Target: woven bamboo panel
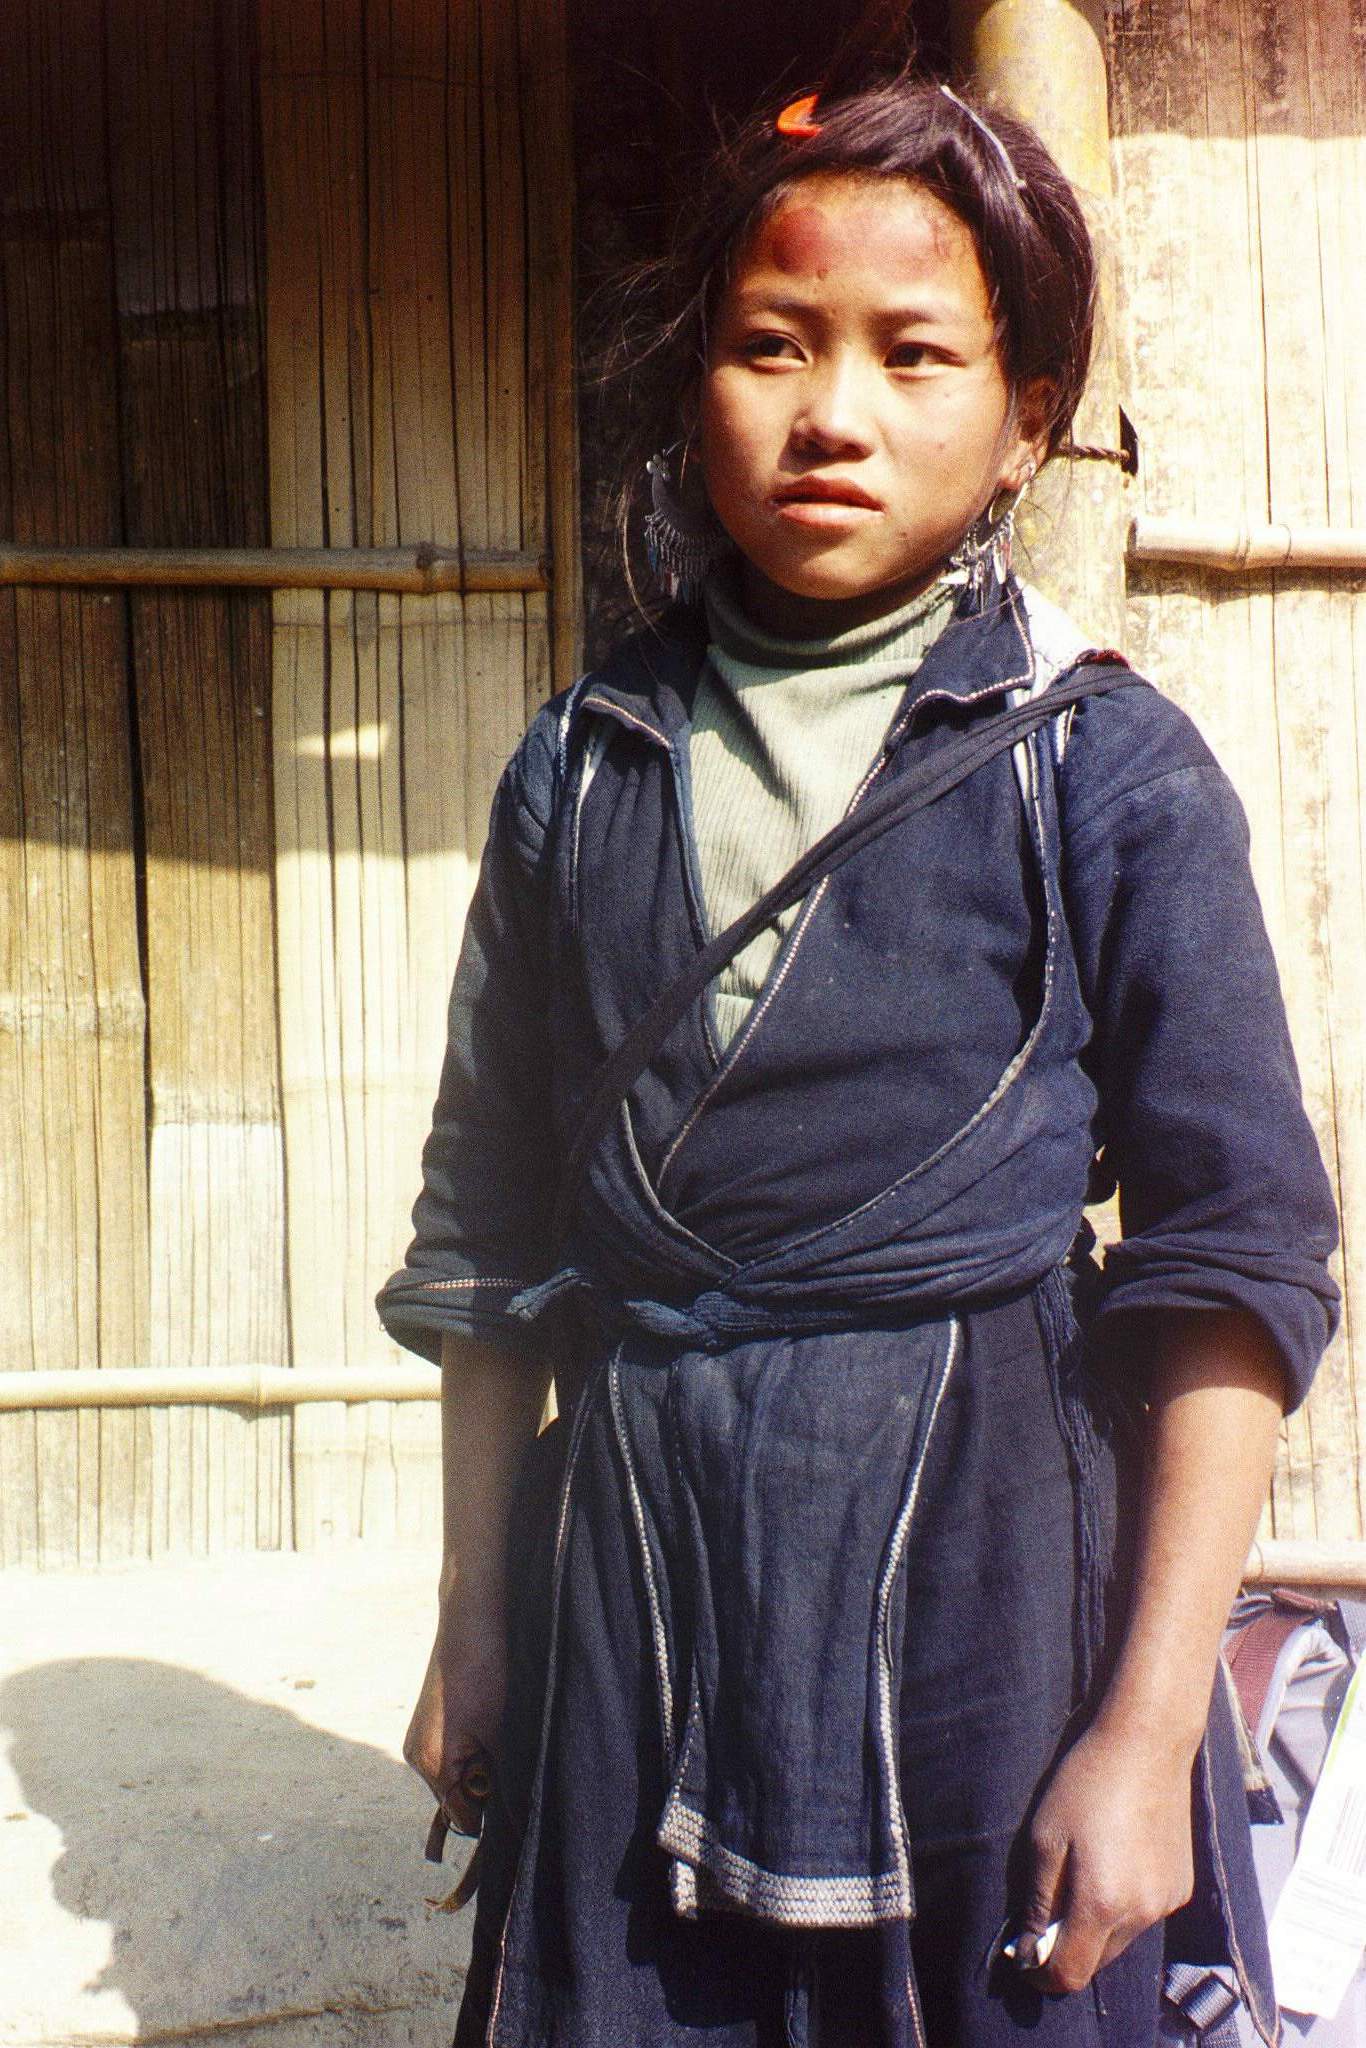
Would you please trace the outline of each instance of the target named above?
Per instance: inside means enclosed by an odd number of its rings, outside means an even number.
[[[556,550],[555,631],[543,596],[276,595],[274,713],[280,1016],[288,1196],[288,1269],[295,1364],[369,1365],[393,1355],[373,1316],[373,1292],[401,1254],[442,1051],[446,997],[496,777],[530,710],[572,658],[572,367],[567,330],[568,179],[557,156],[567,144],[559,0],[403,0],[380,12],[348,0],[261,0],[262,92],[266,211],[271,540],[277,545],[389,546],[411,542]],[[301,1410],[295,1421],[295,1534],[300,1543],[431,1528],[438,1514],[438,1446],[435,1412],[337,1404]]]
[[[1365,304],[1359,218],[1366,163],[1366,91],[1360,10],[1332,0],[1123,0],[1110,11],[1111,110],[1120,218],[1125,401],[1139,432],[1142,460],[1136,507],[1154,513],[1346,526],[1366,520],[1366,396],[1357,337]],[[1307,573],[1241,578],[1153,568],[1130,572],[1130,652],[1195,716],[1239,787],[1251,819],[1254,862],[1278,956],[1308,1104],[1342,1204],[1347,1317],[1307,1408],[1289,1421],[1267,1526],[1276,1537],[1338,1541],[1363,1534],[1362,1405],[1366,1359],[1358,1324],[1366,1299],[1366,896],[1363,889],[1361,692],[1366,679],[1366,585]]]
[[[273,819],[269,780],[269,600],[263,595],[19,592],[3,597],[7,702],[4,842],[6,965],[0,1075],[5,1123],[5,1365],[42,1368],[283,1362],[285,1351],[282,1170],[272,923]],[[205,544],[263,541],[266,527],[254,20],[249,0],[66,5],[40,0],[22,15],[2,82],[6,447],[0,530],[20,540]],[[0,1430],[0,1559],[52,1561],[279,1542],[289,1534],[287,1424],[280,1416],[149,1408],[141,1412],[7,1417]]]
[[[0,1369],[127,1364],[145,1355],[148,1323],[143,1122],[145,1018],[139,955],[124,607],[104,594],[10,591],[0,595],[0,1284]],[[0,529],[20,539],[98,543],[119,539],[120,499],[109,207],[104,154],[89,143],[103,129],[102,28],[96,0],[26,11],[8,24],[0,102]],[[0,1419],[0,1563],[62,1563],[145,1550],[149,1536],[151,1421],[144,1415],[85,1412]]]
[[[145,875],[148,1038],[149,1361],[154,1367],[286,1362],[282,1144],[279,1109],[273,928],[273,811],[270,783],[270,600],[266,593],[135,591],[129,597]],[[146,545],[252,545],[266,540],[264,379],[253,0],[216,0],[189,8],[173,0],[109,0],[109,119],[126,541]],[[288,1422],[207,1407],[153,1411],[153,1548],[212,1550],[288,1541]]]

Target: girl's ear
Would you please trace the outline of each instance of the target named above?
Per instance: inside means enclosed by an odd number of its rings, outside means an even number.
[[[1049,433],[1056,392],[1051,380],[1039,377],[1027,381],[1015,394],[1015,419],[1014,434],[1003,461],[1001,488],[1019,491],[1036,474],[1047,458]]]

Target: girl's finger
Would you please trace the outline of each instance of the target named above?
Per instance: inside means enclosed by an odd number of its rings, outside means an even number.
[[[468,1801],[482,1805],[488,1798],[492,1780],[492,1758],[486,1750],[480,1749],[463,1761],[457,1770],[456,1783],[461,1795]]]
[[[468,1752],[457,1762],[439,1799],[440,1807],[454,1830],[468,1836],[478,1836],[481,1832],[483,1808],[489,1795],[492,1781],[492,1758],[489,1751],[480,1746]]]
[[[452,1787],[440,1800],[440,1810],[452,1831],[458,1834],[472,1838],[480,1836],[482,1825],[482,1803],[471,1799],[457,1787]]]
[[[1112,1914],[1092,1908],[1083,1895],[1069,1902],[1052,1955],[1040,1974],[1049,1990],[1067,1993],[1084,1989],[1105,1960],[1118,1931]]]
[[[1063,1897],[1067,1860],[1067,1842],[1044,1835],[1032,1841],[1029,1886],[1014,1945],[1014,1960],[1021,1969],[1034,1969],[1039,1940],[1059,1917]]]

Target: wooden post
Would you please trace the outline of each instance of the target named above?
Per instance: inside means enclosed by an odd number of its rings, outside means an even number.
[[[1080,444],[1118,448],[1119,394],[1115,324],[1113,199],[1110,168],[1103,0],[952,0],[954,58],[976,90],[1032,124],[1082,197],[1096,247],[1101,279],[1097,336],[1088,391],[1075,423],[1074,438]],[[1124,518],[1122,478],[1117,466],[1104,460],[1054,463],[1040,480],[1021,514],[1022,567],[1098,644],[1124,644]]]

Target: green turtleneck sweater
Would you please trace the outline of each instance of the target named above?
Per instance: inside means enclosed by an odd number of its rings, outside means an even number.
[[[720,931],[746,910],[818,839],[844,815],[875,758],[910,679],[951,614],[958,586],[941,580],[902,609],[829,639],[786,641],[763,633],[738,607],[732,590],[714,578],[705,591],[710,647],[696,696],[690,747],[693,817],[703,891],[711,930]],[[715,986],[717,1020],[723,1047],[741,1028],[772,967],[799,905],[764,930],[724,969]]]

